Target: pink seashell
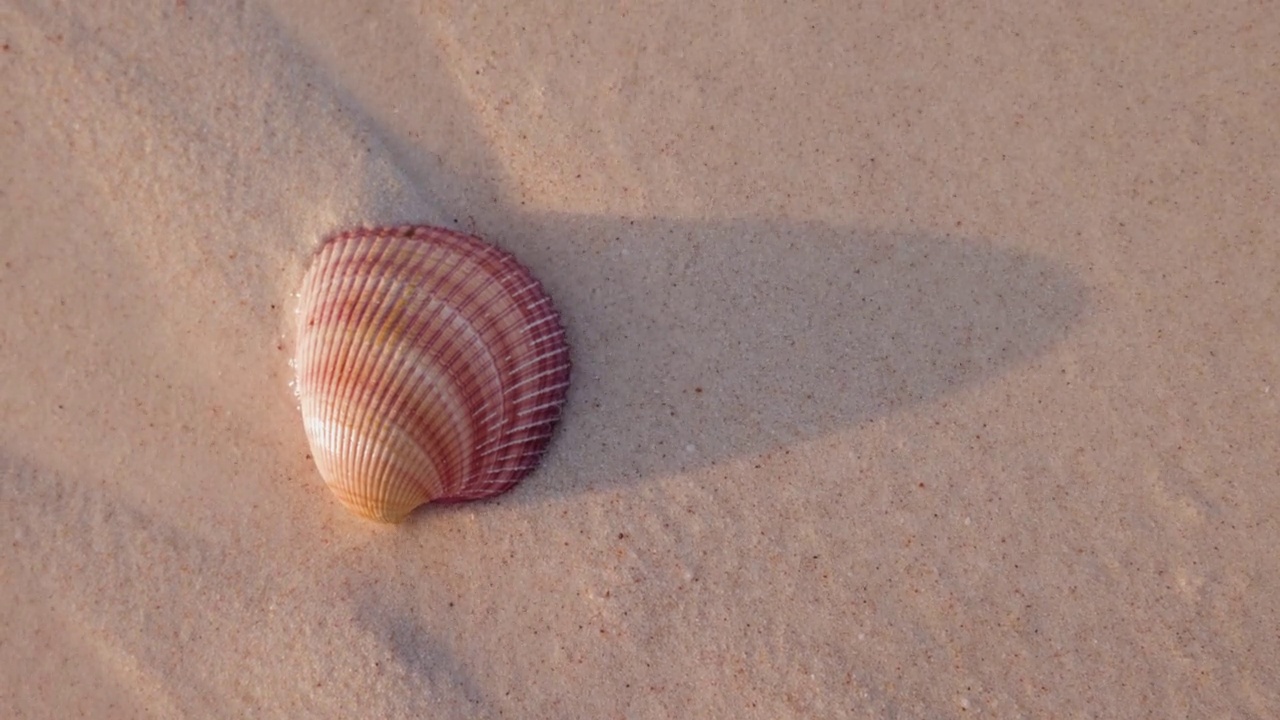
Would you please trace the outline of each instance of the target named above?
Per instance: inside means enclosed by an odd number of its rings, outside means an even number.
[[[330,238],[318,250],[301,288],[296,362],[297,386],[306,433],[320,474],[339,499],[355,513],[379,521],[398,522],[423,502],[481,499],[509,489],[538,465],[558,421],[569,383],[569,352],[560,318],[539,282],[514,257],[471,236],[425,225],[351,230]]]

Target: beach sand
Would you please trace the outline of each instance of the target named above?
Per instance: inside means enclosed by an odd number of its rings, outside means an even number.
[[[327,3],[62,3],[2,0],[0,13],[0,413],[0,715],[12,718],[401,718],[1280,717],[1280,180],[1280,18],[1267,3],[1006,4],[782,3],[761,11],[680,4]],[[487,502],[422,508],[400,526],[377,525],[348,514],[324,487],[311,460],[290,383],[294,297],[311,253],[325,235],[354,225],[427,222],[478,234],[521,258],[557,300],[573,347],[574,385],[545,464],[512,492]]]

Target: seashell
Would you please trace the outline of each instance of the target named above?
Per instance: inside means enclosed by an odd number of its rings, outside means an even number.
[[[539,282],[511,255],[471,236],[425,225],[351,230],[328,239],[318,250],[300,289],[295,381],[306,433],[320,475],[339,500],[360,516],[396,523],[424,502],[481,499],[507,490],[538,466],[561,413],[570,380],[569,350],[559,316]]]

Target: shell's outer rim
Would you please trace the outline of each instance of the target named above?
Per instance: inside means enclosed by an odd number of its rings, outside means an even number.
[[[541,332],[536,343],[548,343],[539,349],[556,360],[549,370],[556,382],[551,386],[539,385],[543,401],[528,410],[536,420],[535,425],[546,430],[544,435],[519,438],[520,464],[503,472],[501,481],[470,485],[460,482],[457,491],[427,498],[424,502],[452,503],[493,497],[507,492],[542,463],[560,421],[572,373],[570,350],[562,317],[541,281],[522,263],[509,252],[473,235],[435,226],[406,224],[393,226],[361,226],[329,235],[316,249],[302,282],[305,289],[312,281],[322,254],[342,251],[336,246],[351,241],[400,239],[457,243],[461,252],[478,256],[493,256],[502,267],[518,278],[521,291],[536,299],[534,304],[547,306],[539,311],[539,323],[550,323],[549,332]],[[376,521],[395,523],[407,517],[417,505],[407,507],[378,507],[376,501],[354,495],[329,485],[344,505],[357,514]],[[299,318],[299,359],[303,352],[303,319]],[[503,281],[514,282],[511,277],[503,277]],[[532,313],[532,304],[524,309]],[[309,431],[308,442],[314,442]]]

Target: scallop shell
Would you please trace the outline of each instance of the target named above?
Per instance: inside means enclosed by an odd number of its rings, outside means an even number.
[[[396,523],[424,502],[480,499],[508,490],[539,464],[559,417],[570,380],[569,350],[559,316],[539,282],[511,255],[468,235],[426,225],[352,230],[332,237],[320,247],[304,279],[300,299],[295,381],[305,428],[317,467],[329,488],[351,511],[371,519]]]

